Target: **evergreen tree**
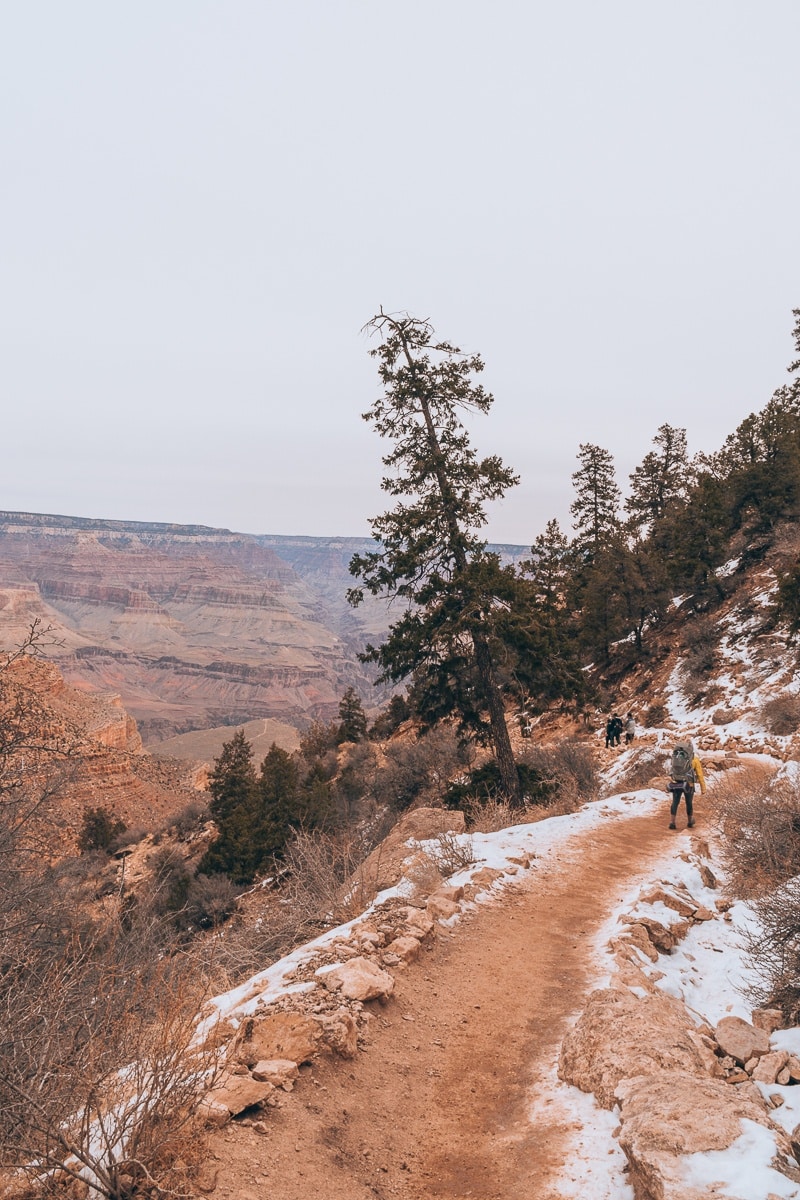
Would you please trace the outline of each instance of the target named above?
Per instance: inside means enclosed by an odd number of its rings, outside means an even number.
[[[243,729],[238,729],[230,741],[224,743],[220,755],[215,761],[209,777],[209,789],[212,798],[209,805],[212,816],[218,821],[223,820],[236,808],[250,803],[255,790],[256,776],[253,764],[253,748],[247,740]]]
[[[595,444],[580,444],[578,457],[581,467],[571,476],[576,494],[570,510],[574,519],[573,526],[576,530],[575,549],[582,561],[589,562],[607,545],[619,526],[618,512],[621,496],[616,480],[613,458],[609,452]]]
[[[340,721],[337,738],[339,743],[348,742],[358,742],[367,737],[367,721],[361,701],[354,687],[350,686],[346,690],[339,704],[338,710]]]
[[[687,442],[685,429],[675,428],[667,424],[662,424],[653,440],[654,450],[648,452],[642,462],[630,476],[631,492],[625,503],[625,509],[630,515],[634,527],[652,529],[666,514],[669,508],[685,498],[690,480],[687,459]]]
[[[350,590],[349,599],[357,605],[363,597],[363,589],[407,602],[410,606],[380,647],[368,646],[362,659],[380,664],[380,682],[415,676],[415,696],[429,718],[454,711],[467,726],[481,713],[480,730],[491,742],[505,792],[512,803],[522,804],[522,795],[505,720],[505,711],[491,649],[496,584],[508,583],[476,532],[485,524],[485,504],[502,496],[518,479],[496,456],[478,459],[459,417],[459,412],[488,412],[494,399],[473,378],[484,369],[479,355],[466,355],[449,342],[435,341],[431,324],[408,315],[395,317],[381,312],[366,327],[382,336],[381,345],[370,352],[378,361],[383,394],[364,416],[393,447],[382,459],[388,470],[381,487],[398,502],[395,507],[370,522],[378,549],[352,559],[350,570],[364,585]]]

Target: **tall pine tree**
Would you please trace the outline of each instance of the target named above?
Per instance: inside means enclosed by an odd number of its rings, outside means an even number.
[[[382,646],[367,646],[363,659],[380,664],[380,679],[396,681],[414,675],[417,700],[431,714],[455,713],[469,725],[476,712],[486,714],[480,724],[493,748],[505,793],[513,804],[523,802],[505,718],[505,710],[491,647],[497,587],[508,583],[477,531],[486,523],[485,506],[517,483],[517,476],[494,455],[479,460],[459,416],[465,412],[487,413],[494,400],[474,378],[484,369],[480,356],[464,354],[452,343],[435,340],[431,323],[406,314],[395,316],[381,312],[365,327],[381,336],[381,344],[370,352],[377,360],[383,393],[364,416],[393,446],[382,460],[388,469],[381,488],[396,500],[395,507],[370,521],[377,550],[352,558],[350,569],[363,583],[348,594],[352,603],[360,603],[364,590],[408,603],[409,609],[391,628]]]

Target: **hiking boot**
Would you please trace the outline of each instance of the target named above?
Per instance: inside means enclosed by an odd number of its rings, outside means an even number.
[[[690,818],[688,821],[688,828],[693,828],[695,824],[694,818]]]
[[[671,821],[668,827],[671,831],[676,829],[676,823]]]

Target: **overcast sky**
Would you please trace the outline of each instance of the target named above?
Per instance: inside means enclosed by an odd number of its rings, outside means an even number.
[[[799,0],[493,0],[294,0],[0,0],[0,373],[5,451],[1,508],[85,516],[198,523],[253,532],[359,536],[386,503],[379,490],[381,441],[360,418],[379,386],[362,327],[380,306],[430,318],[439,334],[484,357],[495,407],[473,427],[476,443],[517,469],[523,482],[493,509],[487,535],[494,541],[529,543],[553,514],[567,523],[578,444],[595,441],[613,452],[623,486],[663,422],[687,427],[691,450],[714,449],[745,415],[766,403],[794,356],[791,309],[800,306]]]

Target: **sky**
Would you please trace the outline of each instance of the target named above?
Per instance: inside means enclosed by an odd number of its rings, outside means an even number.
[[[401,7],[367,0],[140,0],[122,5],[100,0],[0,0],[0,384],[6,452],[0,508],[91,517],[204,524],[255,533],[359,536],[389,503],[379,488],[384,445],[361,417],[380,387],[363,326],[380,308],[429,318],[439,335],[483,356],[495,406],[469,426],[479,452],[501,455],[522,481],[489,511],[488,538],[529,545],[553,515],[567,527],[578,446],[593,441],[612,452],[623,488],[663,422],[687,428],[690,450],[710,450],[789,378],[794,308],[800,307],[800,81],[796,67],[800,6],[792,0],[675,0],[668,5],[588,0],[406,0]]]

